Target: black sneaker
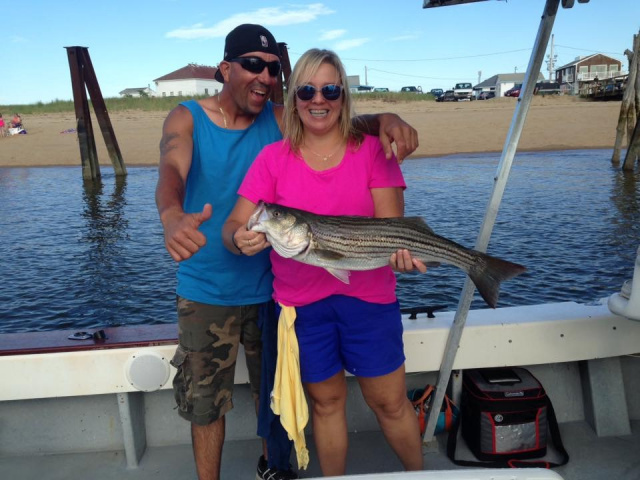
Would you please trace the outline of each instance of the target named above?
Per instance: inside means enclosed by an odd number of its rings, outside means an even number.
[[[266,459],[262,456],[261,456],[258,463],[256,476],[256,480],[294,480],[299,478],[297,474],[290,468],[287,470],[278,470],[273,468],[269,468]]]

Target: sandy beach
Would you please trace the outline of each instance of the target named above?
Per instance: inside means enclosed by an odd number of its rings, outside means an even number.
[[[356,101],[355,108],[358,114],[382,112],[393,112],[398,114],[419,132],[420,146],[411,157],[430,157],[458,153],[481,152],[498,152],[502,150],[516,104],[515,98],[501,98],[483,101],[442,103],[421,102]],[[566,96],[534,97],[519,144],[519,151],[612,148],[615,140],[615,131],[620,109],[620,101],[594,102]],[[81,165],[76,133],[60,133],[76,127],[74,113],[59,114],[23,115],[24,124],[29,134],[0,138],[0,167],[18,167],[68,165]],[[126,165],[156,165],[159,157],[158,147],[163,120],[168,112],[129,111],[110,113],[117,140]],[[111,165],[97,122],[93,117],[93,122],[100,164]]]

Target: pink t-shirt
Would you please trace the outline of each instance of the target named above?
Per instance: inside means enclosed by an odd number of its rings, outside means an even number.
[[[287,141],[282,141],[266,146],[257,157],[247,173],[238,193],[255,204],[261,200],[325,215],[346,215],[375,216],[374,204],[370,189],[375,188],[406,187],[403,176],[395,158],[387,160],[377,137],[366,136],[356,152],[349,146],[340,164],[328,170],[314,171],[302,159],[291,152]],[[336,294],[356,297],[372,303],[390,303],[396,300],[395,290],[396,282],[394,273],[388,266],[366,271],[352,271],[348,285],[335,278],[323,268],[304,264],[295,260],[283,258],[273,250],[270,254],[274,276],[274,299],[286,306],[302,306]]]

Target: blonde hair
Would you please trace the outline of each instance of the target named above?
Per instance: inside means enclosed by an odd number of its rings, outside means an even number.
[[[351,119],[352,115],[352,101],[348,86],[346,73],[343,65],[336,53],[330,50],[313,48],[307,51],[302,55],[296,64],[290,77],[283,118],[283,137],[288,140],[292,150],[297,152],[302,144],[304,135],[303,125],[298,113],[296,104],[297,98],[296,94],[298,87],[306,85],[323,64],[332,65],[338,73],[339,78],[338,83],[342,88],[341,100],[342,104],[339,119],[339,129],[344,140],[354,142],[356,147],[361,143],[363,138],[362,134],[353,128]]]

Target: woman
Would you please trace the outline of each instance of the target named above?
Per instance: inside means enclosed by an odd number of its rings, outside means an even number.
[[[312,403],[314,438],[323,475],[344,475],[346,465],[347,443],[346,401],[347,391],[344,369],[356,376],[367,404],[372,408],[385,436],[407,470],[422,469],[421,443],[416,415],[406,395],[401,316],[395,293],[395,277],[390,266],[363,272],[352,272],[348,286],[323,269],[283,258],[272,251],[271,258],[274,277],[274,299],[281,305],[296,308],[295,332],[299,343],[301,377]],[[292,73],[284,115],[284,140],[265,147],[255,160],[239,190],[240,197],[223,228],[223,239],[228,249],[237,254],[253,255],[269,246],[264,234],[247,231],[245,225],[259,200],[327,215],[358,215],[382,217],[402,217],[404,181],[397,162],[387,160],[378,139],[357,133],[351,127],[351,103],[344,68],[335,53],[327,50],[312,49],[301,56]],[[403,251],[392,256],[392,264],[400,270],[427,269]]]

